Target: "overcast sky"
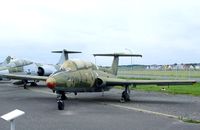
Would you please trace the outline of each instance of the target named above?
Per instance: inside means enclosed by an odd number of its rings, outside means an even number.
[[[94,59],[91,54],[96,53],[124,52],[129,53],[138,53],[143,55],[143,58],[133,58],[133,64],[164,64],[200,62],[200,2],[197,0],[56,0],[5,0],[0,2],[0,60],[2,61],[8,54],[20,58],[24,58],[43,63],[56,63],[60,55],[50,53],[51,50],[60,50],[64,48],[71,50],[83,51],[83,54],[73,55],[72,58],[78,58],[88,60],[94,62]],[[96,63],[106,64],[110,64],[109,60],[98,58]],[[121,64],[130,64],[130,58],[121,59]]]

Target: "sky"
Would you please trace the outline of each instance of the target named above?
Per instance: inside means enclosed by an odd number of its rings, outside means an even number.
[[[84,53],[71,55],[71,58],[87,60],[93,62],[95,61],[92,55],[94,53],[109,53],[118,52],[142,54],[143,58],[132,58],[132,64],[163,64],[186,63],[200,63],[200,2],[197,0],[116,0],[45,0],[2,0],[0,3],[0,61],[4,60],[6,56],[11,55],[18,58],[23,58],[43,63],[56,63],[59,58],[59,54],[52,54],[51,50],[60,50],[64,49],[81,51]],[[111,64],[111,58],[107,58],[96,58],[97,64],[106,65]],[[131,58],[120,58],[120,64],[131,64]]]

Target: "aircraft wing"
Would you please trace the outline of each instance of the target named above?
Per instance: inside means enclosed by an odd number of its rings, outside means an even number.
[[[37,80],[46,81],[48,77],[49,76],[39,76],[29,75],[25,75],[11,74],[4,74],[1,76],[9,79],[27,80]]]
[[[194,80],[130,80],[115,78],[111,78],[99,77],[98,79],[102,81],[102,83],[106,85],[107,86],[114,86],[118,85],[122,86],[133,85],[137,86],[135,85],[191,85],[197,82]]]

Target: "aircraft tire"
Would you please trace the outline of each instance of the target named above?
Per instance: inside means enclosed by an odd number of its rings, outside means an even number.
[[[123,98],[125,102],[130,101],[130,97],[128,93],[125,91],[123,91],[122,94],[122,98]]]
[[[58,102],[57,100],[58,106],[58,110],[64,110],[64,101],[60,100]]]

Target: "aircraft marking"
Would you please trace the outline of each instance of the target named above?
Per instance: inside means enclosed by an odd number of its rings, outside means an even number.
[[[151,111],[152,110],[147,110],[139,108],[132,107],[119,105],[117,104],[113,104],[111,103],[107,105],[109,105],[115,107],[124,109],[131,110],[139,112],[148,113],[146,114],[151,114],[155,115],[162,116],[166,117],[180,120],[180,117],[175,115],[168,114],[159,112]]]

